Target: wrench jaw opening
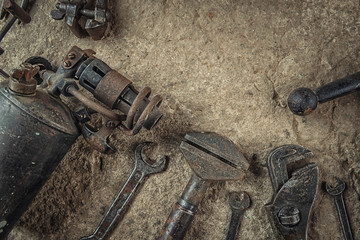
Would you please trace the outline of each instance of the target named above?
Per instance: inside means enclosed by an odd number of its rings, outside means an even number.
[[[327,181],[325,185],[326,186],[326,190],[330,195],[335,196],[342,194],[346,187],[346,185],[344,181],[337,177],[335,178],[337,183],[336,186],[331,186]]]
[[[143,173],[147,175],[164,171],[166,167],[167,160],[167,156],[163,156],[158,160],[156,161],[151,159],[147,156],[146,151],[155,146],[155,144],[151,142],[145,142],[138,144],[135,149],[135,168],[141,168]]]
[[[273,188],[274,192],[278,192],[282,185],[287,181],[289,177],[288,175],[287,166],[292,163],[299,161],[308,157],[312,157],[313,153],[309,150],[303,147],[295,145],[284,145],[273,150],[270,154],[267,161],[269,173]]]
[[[231,192],[229,195],[229,204],[232,212],[230,220],[226,237],[226,240],[235,240],[241,224],[241,219],[246,209],[250,207],[251,203],[250,197],[246,192],[242,191],[243,192]]]
[[[273,228],[279,235],[279,239],[294,240],[307,239],[307,235],[308,223],[312,206],[314,202],[317,190],[319,170],[315,163],[311,163],[293,172],[290,178],[287,169],[287,165],[312,155],[312,153],[308,150],[299,146],[288,145],[290,146],[283,146],[276,149],[271,153],[268,159],[268,167],[274,190],[277,189],[274,193],[272,202],[264,207],[268,213],[268,215]]]
[[[336,177],[337,184],[334,187],[329,184],[326,181],[326,190],[330,195],[334,197],[334,200],[338,214],[339,220],[340,221],[345,240],[353,240],[353,236],[351,227],[346,208],[345,202],[343,197],[343,193],[346,187],[346,183],[342,180],[340,178]]]

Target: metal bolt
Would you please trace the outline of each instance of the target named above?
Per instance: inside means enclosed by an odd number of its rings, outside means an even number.
[[[64,61],[63,63],[65,67],[70,67],[71,66],[71,62],[69,61]]]
[[[68,54],[68,58],[70,59],[74,59],[76,57],[75,53],[72,53],[72,52]]]
[[[279,211],[278,216],[280,223],[284,226],[292,227],[299,223],[301,218],[300,217],[300,213],[299,209],[292,207],[288,206],[283,208]]]

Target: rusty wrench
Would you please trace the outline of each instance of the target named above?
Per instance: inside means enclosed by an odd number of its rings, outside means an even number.
[[[311,163],[301,168],[296,169],[290,176],[290,174],[287,169],[289,164],[297,162],[305,158],[313,155],[311,151],[300,146],[292,145],[286,145],[274,149],[270,154],[267,161],[269,173],[274,191],[272,202],[264,207],[268,212],[274,229],[286,240],[301,240],[308,239],[307,236],[308,223],[311,209],[317,192],[318,172],[318,168],[315,163]]]
[[[339,218],[342,228],[344,236],[346,240],[353,240],[353,238],[351,228],[348,217],[345,204],[343,197],[343,191],[345,190],[346,186],[345,182],[342,180],[336,177],[337,183],[338,184],[334,187],[330,186],[327,182],[326,185],[326,190],[330,195],[334,197],[335,203],[338,213]]]
[[[244,213],[246,209],[250,207],[250,200],[251,202],[249,195],[245,192],[231,192],[229,198],[229,202],[232,212],[231,218],[230,221],[226,238],[226,240],[235,240],[240,224],[242,216]]]
[[[99,225],[93,234],[87,237],[84,237],[79,240],[102,240],[107,239],[114,228],[120,220],[124,217],[125,211],[128,205],[135,193],[138,188],[146,176],[156,173],[162,172],[165,168],[166,164],[166,157],[164,156],[158,161],[156,163],[152,164],[150,159],[146,155],[145,151],[151,147],[152,143],[145,142],[138,145],[135,150],[135,166],[133,171],[117,196],[109,209],[106,214],[101,221]]]

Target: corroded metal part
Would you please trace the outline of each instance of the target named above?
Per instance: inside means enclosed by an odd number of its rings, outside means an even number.
[[[12,15],[17,18],[24,23],[28,23],[32,20],[31,19],[30,15],[13,0],[3,0],[3,9],[8,12]]]
[[[313,153],[309,150],[300,146],[292,145],[286,145],[277,148],[272,151],[269,155],[267,161],[270,177],[273,187],[274,192],[278,192],[282,186],[289,178],[287,168],[289,164],[296,162],[305,158],[313,156]]]
[[[139,188],[141,184],[147,176],[164,171],[166,166],[167,158],[164,156],[157,161],[156,162],[147,157],[145,151],[150,148],[154,144],[147,142],[145,142],[138,145],[135,150],[135,166],[133,171],[110,207],[97,228],[93,234],[87,237],[80,238],[83,240],[104,240],[109,238],[111,233],[123,218],[130,203],[136,192]]]
[[[4,17],[4,12],[9,13],[8,9],[12,13],[10,18],[2,28],[0,31],[0,43],[11,28],[18,18],[18,17],[25,21],[25,23],[26,23],[30,22],[31,18],[27,12],[29,12],[31,5],[29,0],[22,0],[19,7],[14,1],[10,0],[2,0],[1,3],[0,9],[1,13],[1,17]],[[1,47],[0,50],[0,56],[4,51]],[[10,8],[6,9],[6,7],[7,6]]]
[[[288,164],[293,163],[312,155],[310,151],[299,146],[292,145],[288,145],[274,149],[269,156],[268,161],[268,168],[274,191],[273,199],[271,203],[265,206],[265,208],[268,212],[272,225],[275,230],[279,235],[278,237],[288,240],[302,240],[307,239],[307,232],[310,213],[317,191],[319,170],[315,163],[311,163],[293,172],[290,177],[287,168]]]
[[[149,98],[151,90],[147,87],[139,92],[135,90],[130,80],[110,68],[107,64],[93,56],[95,52],[91,50],[82,50],[74,45],[65,56],[62,65],[57,69],[56,73],[50,70],[45,70],[41,72],[42,77],[48,86],[48,91],[53,95],[57,96],[62,95],[68,97],[72,96],[79,100],[86,107],[91,110],[91,114],[98,113],[110,121],[114,127],[112,129],[118,128],[128,135],[135,135],[143,128],[150,130],[156,125],[163,115],[158,108],[162,100],[161,96],[157,95],[150,100]],[[108,143],[108,137],[111,133],[108,128],[96,129],[88,125],[83,127],[83,133],[86,139],[94,148],[103,152],[111,153],[115,149]],[[77,83],[92,94],[98,100],[103,104],[95,102],[80,91]],[[82,119],[80,115],[74,114],[78,117],[81,124],[85,123],[84,119],[90,120],[90,115]],[[121,115],[115,110],[119,110],[124,114]]]
[[[84,138],[89,144],[92,147],[96,150],[102,153],[109,154],[116,152],[116,148],[109,142],[109,137],[114,129],[114,128],[103,125],[98,131],[87,124],[85,124],[82,128],[82,134]]]
[[[157,108],[160,96],[154,97],[151,101],[148,94],[144,97],[140,94],[141,101],[136,99],[136,106],[133,106],[134,99],[139,95],[127,79],[118,74],[112,74],[116,80],[124,82],[112,87],[118,88],[122,83],[124,87],[113,94],[117,97],[115,106],[109,107],[104,104],[93,101],[79,90],[78,82],[80,78],[80,85],[91,93],[95,92],[96,86],[100,84],[102,79],[101,71],[109,72],[114,71],[103,62],[93,57],[94,51],[73,47],[66,56],[62,65],[54,73],[52,65],[45,59],[40,57],[33,57],[26,60],[21,70],[17,70],[10,76],[2,71],[2,75],[8,80],[0,85],[0,210],[0,240],[5,238],[22,214],[28,207],[32,200],[79,135],[78,128],[82,126],[82,133],[91,146],[104,153],[110,153],[115,151],[107,139],[115,128],[120,128],[134,135],[143,127],[149,126],[153,127],[162,115]],[[131,117],[133,125],[131,130],[124,126],[126,115],[121,115],[115,110],[120,103],[125,114],[130,110],[135,107],[136,111]],[[91,128],[88,124],[93,113],[102,114],[105,120],[105,125],[98,129]],[[110,92],[112,81],[107,81],[101,95]],[[72,115],[71,110],[62,103],[60,96],[71,97],[65,101],[68,105],[75,109]],[[141,152],[142,160],[156,168],[143,153],[145,146]],[[91,87],[90,81],[95,81],[95,86]],[[128,184],[133,184],[133,178]],[[138,152],[135,158],[139,158]]]
[[[186,141],[182,142],[180,147],[182,152],[191,168],[194,172],[179,200],[175,205],[157,239],[183,239],[192,221],[194,215],[198,206],[204,197],[209,184],[210,180],[237,180],[242,179],[249,165],[244,157],[238,150],[233,142],[215,133],[187,133],[185,137]]]
[[[85,37],[89,35],[95,40],[100,40],[104,35],[111,17],[110,13],[107,7],[107,0],[96,0],[94,4],[94,9],[92,10],[84,8],[87,4],[87,0],[60,0],[56,5],[56,9],[51,11],[51,15],[53,19],[58,20],[66,19],[64,20],[74,34],[79,38]],[[80,18],[85,16],[86,20],[85,26],[80,24]]]
[[[226,240],[235,240],[236,238],[242,216],[247,208],[249,208],[251,203],[250,196],[245,192],[231,192],[229,196],[229,203],[232,212],[230,222],[229,224],[227,233]]]
[[[346,207],[344,200],[343,193],[346,187],[346,183],[342,180],[340,178],[336,178],[337,184],[334,186],[332,186],[326,182],[326,190],[330,195],[334,197],[334,201],[337,209],[338,215],[341,225],[345,240],[353,240],[353,236],[350,223],[347,212]]]
[[[185,137],[186,141],[181,142],[180,148],[186,159],[189,165],[196,175],[205,180],[240,180],[244,177],[245,173],[249,166],[243,155],[239,151],[236,146],[232,141],[214,133],[187,133]]]

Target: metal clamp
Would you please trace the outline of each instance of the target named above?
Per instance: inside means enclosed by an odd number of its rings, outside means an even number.
[[[65,19],[66,23],[74,34],[79,38],[85,37],[89,35],[95,40],[100,40],[104,35],[111,17],[110,13],[107,8],[107,0],[96,0],[94,6],[94,10],[84,8],[88,2],[85,0],[60,0],[56,5],[56,9],[51,11],[51,17],[56,20],[60,20]],[[86,26],[82,26],[79,22],[81,17],[87,18],[85,25]]]

